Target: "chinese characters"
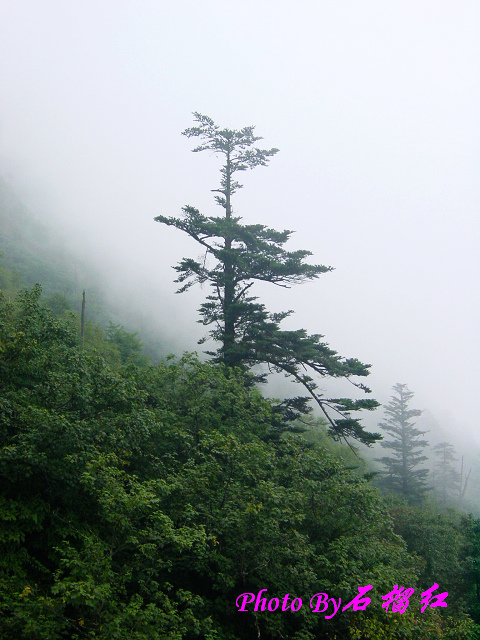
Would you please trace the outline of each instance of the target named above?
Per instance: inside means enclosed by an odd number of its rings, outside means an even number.
[[[237,609],[242,612],[249,611],[268,611],[273,612],[278,610],[298,612],[302,606],[302,598],[293,598],[287,593],[281,598],[274,597],[269,599],[266,594],[267,589],[263,588],[257,593],[241,593],[236,600]],[[317,593],[310,598],[309,605],[313,613],[327,613],[331,604],[333,612],[325,615],[325,619],[333,618],[341,610],[342,612],[350,608],[354,611],[363,610],[371,603],[371,598],[366,595],[374,585],[358,586],[359,594],[341,608],[341,597],[336,599],[323,592]],[[388,612],[403,614],[409,605],[409,599],[414,592],[415,588],[407,588],[394,585],[393,590],[381,597],[384,602],[381,606]],[[448,603],[445,602],[448,592],[444,592],[437,594],[432,593],[440,587],[435,583],[426,591],[421,593],[421,613],[425,611],[427,607],[446,607]]]

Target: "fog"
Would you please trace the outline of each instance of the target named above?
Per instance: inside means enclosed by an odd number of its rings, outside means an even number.
[[[0,171],[34,212],[65,237],[72,250],[86,256],[99,269],[113,297],[121,295],[177,348],[198,349],[196,339],[202,335],[195,311],[206,290],[175,296],[173,265],[184,255],[196,256],[199,249],[179,232],[153,222],[154,215],[177,215],[186,203],[198,207],[204,214],[219,215],[211,190],[217,187],[219,160],[208,154],[191,154],[192,142],[179,134],[193,123],[192,110],[207,114],[223,127],[238,128],[254,124],[263,146],[281,149],[268,166],[241,175],[244,189],[234,197],[234,210],[247,222],[297,230],[290,246],[311,249],[314,261],[336,268],[309,284],[289,290],[260,287],[270,310],[295,309],[287,326],[322,334],[338,353],[373,364],[369,384],[380,402],[388,401],[394,383],[407,383],[415,393],[415,408],[428,409],[453,441],[474,439],[480,445],[477,411],[479,346],[479,219],[480,7],[477,1],[372,1],[228,2],[92,0],[48,1],[3,0],[0,7]]]

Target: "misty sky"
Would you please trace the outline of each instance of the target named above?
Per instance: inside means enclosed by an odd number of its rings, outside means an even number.
[[[115,291],[119,291],[174,343],[194,351],[203,329],[195,323],[197,306],[207,290],[175,297],[172,265],[184,255],[198,256],[200,250],[178,232],[153,222],[154,215],[177,215],[186,203],[218,216],[211,189],[217,188],[219,160],[207,153],[191,154],[193,143],[179,134],[194,122],[190,112],[199,110],[230,129],[255,124],[264,146],[281,149],[268,166],[240,175],[245,187],[234,199],[234,210],[248,222],[296,230],[291,247],[311,249],[314,262],[335,266],[335,271],[297,289],[260,288],[270,310],[296,309],[287,326],[324,334],[331,347],[346,357],[356,357],[373,365],[369,382],[378,401],[387,402],[392,384],[406,382],[415,393],[415,408],[428,409],[448,432],[472,434],[480,445],[478,398],[479,380],[479,223],[480,5],[478,1],[406,0],[399,2],[384,0],[249,1],[1,0],[0,11],[0,170],[34,211],[66,235],[66,243],[90,256]]]

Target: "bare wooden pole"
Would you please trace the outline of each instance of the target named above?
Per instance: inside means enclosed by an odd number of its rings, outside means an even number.
[[[461,461],[460,484],[460,490],[459,501],[461,504],[465,496],[466,490],[467,492],[468,483],[471,473],[471,467],[465,478],[465,481],[463,481],[464,470],[463,459],[463,455]]]
[[[84,339],[84,335],[85,315],[85,290],[83,290],[82,300],[81,315],[81,340],[83,346]]]
[[[459,498],[461,502],[462,497],[463,483],[464,463],[463,464],[464,458],[462,454],[461,461],[460,479],[459,492]]]

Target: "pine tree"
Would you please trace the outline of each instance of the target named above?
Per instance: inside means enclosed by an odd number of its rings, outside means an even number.
[[[175,268],[180,285],[179,294],[195,284],[209,283],[212,291],[200,308],[201,323],[212,328],[202,342],[211,337],[219,345],[217,350],[205,352],[228,368],[237,367],[246,371],[259,364],[267,365],[269,373],[283,373],[307,389],[309,396],[292,398],[282,403],[283,417],[292,419],[310,411],[309,398],[315,399],[329,423],[329,432],[336,440],[353,438],[370,446],[381,435],[366,432],[351,412],[363,409],[371,410],[380,405],[372,399],[324,398],[312,376],[344,378],[365,392],[371,392],[365,385],[352,380],[352,376],[368,376],[370,366],[352,358],[344,359],[327,345],[320,334],[308,335],[304,329],[289,331],[280,329],[280,322],[292,314],[291,310],[271,314],[250,292],[255,282],[262,281],[286,288],[317,278],[321,274],[332,270],[329,266],[308,264],[305,260],[312,252],[304,250],[288,251],[283,248],[293,232],[289,230],[278,231],[259,224],[242,225],[241,218],[233,214],[232,197],[242,186],[235,178],[235,174],[260,166],[266,166],[279,149],[260,149],[254,145],[262,138],[255,136],[253,125],[240,130],[220,129],[210,117],[194,112],[197,125],[184,131],[184,136],[200,138],[201,142],[193,151],[210,151],[223,157],[220,186],[214,190],[216,203],[225,211],[221,217],[204,216],[193,206],[185,206],[181,218],[157,216],[156,221],[179,229],[195,240],[205,253],[203,259],[183,258]],[[257,381],[264,381],[268,373],[256,376]]]
[[[433,447],[434,456],[434,469],[432,475],[432,482],[439,497],[440,502],[445,505],[453,501],[459,497],[460,493],[460,474],[454,467],[454,463],[458,460],[453,445],[446,442],[442,442]]]
[[[411,502],[419,502],[428,488],[426,481],[428,470],[418,467],[428,459],[422,453],[428,442],[419,438],[428,432],[417,429],[412,419],[421,415],[422,411],[415,409],[409,409],[409,403],[414,395],[405,384],[397,383],[393,388],[396,395],[392,396],[390,403],[386,405],[385,412],[388,417],[384,422],[379,424],[393,439],[381,442],[381,446],[391,452],[391,456],[386,456],[378,459],[386,468],[380,483],[387,489],[400,493]]]

